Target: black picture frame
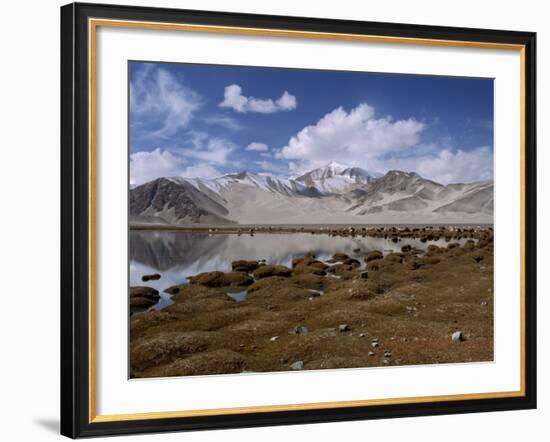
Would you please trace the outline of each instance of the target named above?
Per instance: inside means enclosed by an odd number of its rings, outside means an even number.
[[[536,33],[340,20],[141,7],[72,3],[61,8],[61,385],[61,434],[72,438],[94,436],[294,424],[479,412],[536,408],[536,94]],[[88,18],[98,18],[168,23],[177,23],[330,33],[335,33],[520,45],[524,47],[524,79],[525,83],[524,120],[524,196],[524,290],[525,322],[524,345],[524,396],[353,407],[204,416],[94,422],[90,420],[89,368],[89,259],[90,247],[88,233],[90,218],[89,208],[90,192],[88,176],[90,161],[87,148],[89,139]]]

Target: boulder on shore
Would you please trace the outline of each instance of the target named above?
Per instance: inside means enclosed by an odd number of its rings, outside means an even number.
[[[190,283],[202,285],[209,287],[243,286],[247,286],[253,283],[253,279],[243,272],[230,272],[226,273],[218,271],[206,272],[194,276],[188,277]]]
[[[280,265],[266,265],[259,268],[255,270],[254,274],[254,278],[259,279],[273,276],[290,277],[293,271],[286,266]]]
[[[143,275],[141,279],[142,279],[143,282],[146,282],[152,280],[159,280],[161,277],[161,275],[157,273],[153,274],[151,274]]]
[[[343,261],[350,258],[348,255],[340,252],[336,252],[332,257],[335,261]]]
[[[383,257],[383,253],[377,250],[374,250],[370,252],[364,258],[366,263],[368,263],[376,259],[382,259]]]
[[[237,260],[232,262],[232,270],[235,272],[247,272],[245,273],[251,272],[257,269],[261,265],[257,262],[259,261],[249,260]]]
[[[144,298],[152,300],[157,301],[160,297],[158,290],[150,287],[142,286],[135,286],[130,288],[130,298]]]

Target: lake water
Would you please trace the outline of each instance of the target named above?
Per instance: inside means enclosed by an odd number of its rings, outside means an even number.
[[[253,236],[232,234],[215,234],[168,231],[141,230],[130,232],[130,259],[129,270],[130,286],[144,285],[157,289],[161,295],[160,301],[152,308],[161,309],[172,303],[170,295],[163,292],[166,288],[187,282],[187,277],[210,271],[231,271],[231,261],[242,259],[251,260],[266,260],[266,264],[280,264],[290,267],[293,258],[312,253],[320,260],[325,261],[337,252],[342,252],[357,259],[364,265],[363,256],[369,251],[378,250],[388,253],[401,250],[401,247],[408,244],[424,251],[430,244],[446,246],[445,239],[423,243],[418,239],[402,239],[397,244],[383,238],[365,237],[332,237],[323,234],[315,235],[308,233],[272,234],[268,233],[258,233]],[[160,273],[161,280],[142,282],[142,275]],[[245,295],[239,292],[237,300],[243,300]],[[465,239],[454,242],[465,243]]]

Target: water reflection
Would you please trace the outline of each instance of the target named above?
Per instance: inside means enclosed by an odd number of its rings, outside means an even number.
[[[364,254],[375,249],[388,253],[392,251],[400,251],[401,247],[408,244],[422,250],[426,249],[429,244],[446,245],[445,239],[423,243],[418,239],[403,239],[397,244],[383,238],[363,237],[331,237],[327,235],[312,235],[308,233],[276,234],[258,233],[254,236],[230,234],[214,234],[167,231],[130,231],[130,260],[129,273],[131,286],[146,285],[157,289],[161,294],[161,298],[154,308],[159,309],[164,308],[172,302],[169,295],[163,291],[170,286],[187,282],[187,277],[203,272],[214,271],[231,271],[231,261],[242,259],[251,260],[260,260],[265,259],[268,264],[282,264],[290,267],[293,258],[312,253],[320,260],[328,260],[335,252],[342,252],[363,262]],[[161,273],[160,280],[143,283],[141,279],[144,274]]]

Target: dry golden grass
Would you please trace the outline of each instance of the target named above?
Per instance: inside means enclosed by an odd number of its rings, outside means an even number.
[[[370,269],[368,279],[362,278],[359,270],[335,264],[342,278],[316,275],[304,268],[308,262],[296,264],[297,271],[289,277],[277,276],[263,278],[248,287],[248,296],[245,302],[236,302],[226,295],[227,287],[208,287],[198,284],[184,284],[179,286],[172,305],[160,312],[148,312],[131,318],[131,364],[133,377],[196,375],[250,371],[287,371],[294,362],[303,361],[305,369],[368,367],[386,365],[428,364],[488,361],[493,360],[493,255],[492,233],[484,236],[480,247],[467,243],[464,247],[433,248],[424,256],[414,250],[369,261]],[[465,339],[461,342],[452,342],[451,333],[461,330]],[[340,324],[348,324],[349,330],[339,331]],[[325,267],[309,260],[318,270]],[[295,333],[296,327],[306,327],[301,332]],[[310,289],[323,291],[322,296]]]

